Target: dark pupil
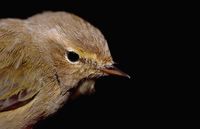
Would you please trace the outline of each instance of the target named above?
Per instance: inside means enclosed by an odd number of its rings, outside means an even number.
[[[74,52],[68,52],[68,56],[67,54],[69,60],[72,62],[75,62],[79,60],[79,55]]]

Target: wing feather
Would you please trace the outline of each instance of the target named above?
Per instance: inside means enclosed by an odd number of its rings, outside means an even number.
[[[32,49],[33,45],[30,44],[32,43],[26,43],[31,41],[30,36],[22,31],[19,31],[23,29],[22,21],[9,19],[7,20],[1,20],[0,23],[0,112],[18,108],[24,105],[33,99],[37,94],[42,86],[42,79],[40,78],[41,74],[40,75],[39,69],[37,70],[39,64],[35,65],[36,60],[40,60],[37,56],[38,52],[36,50]],[[12,29],[15,28],[14,30]]]

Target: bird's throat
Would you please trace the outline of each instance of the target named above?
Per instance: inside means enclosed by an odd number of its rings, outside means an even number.
[[[81,79],[83,80],[79,81],[78,85],[74,88],[70,89],[70,94],[71,92],[70,96],[70,100],[73,100],[79,97],[79,96],[89,94],[94,93],[95,89],[94,84],[95,86],[95,79]]]

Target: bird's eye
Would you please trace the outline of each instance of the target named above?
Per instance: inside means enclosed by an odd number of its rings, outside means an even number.
[[[79,59],[79,55],[76,53],[72,51],[68,51],[67,54],[67,56],[68,60],[72,62],[73,63],[77,62]]]

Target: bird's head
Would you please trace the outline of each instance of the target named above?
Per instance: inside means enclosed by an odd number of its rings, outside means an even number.
[[[127,74],[114,67],[114,62],[111,56],[107,42],[101,32],[96,28],[87,22],[80,18],[72,14],[66,13],[54,13],[48,12],[50,13],[44,13],[40,15],[36,15],[28,20],[33,24],[37,24],[35,25],[38,26],[38,31],[36,28],[36,33],[40,32],[40,35],[45,38],[45,40],[48,44],[48,50],[51,57],[55,66],[58,78],[61,84],[67,86],[73,86],[77,84],[80,80],[85,79],[93,79],[97,78],[101,76],[110,75],[115,75],[129,77]]]

